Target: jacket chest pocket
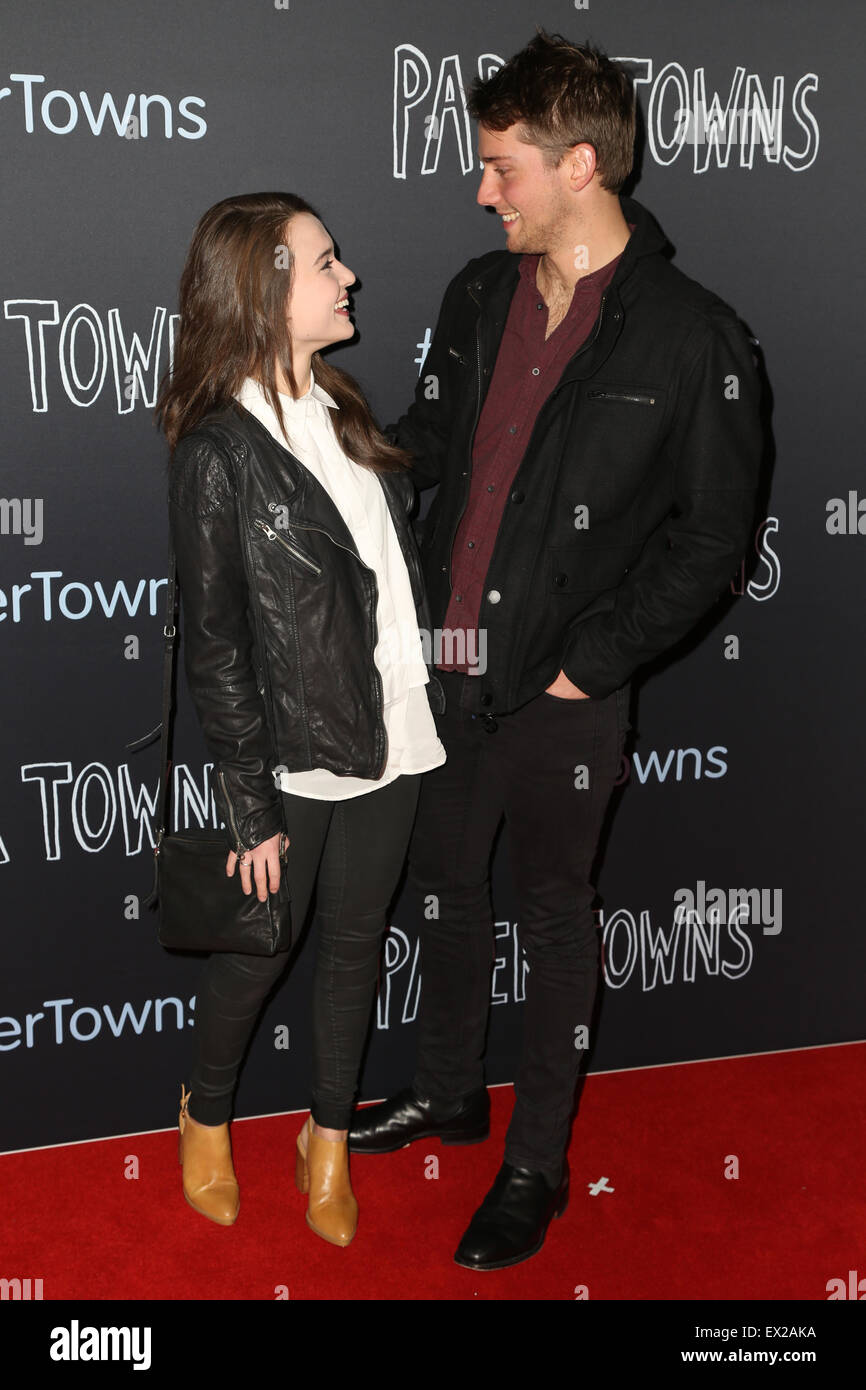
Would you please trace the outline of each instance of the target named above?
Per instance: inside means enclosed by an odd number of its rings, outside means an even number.
[[[599,383],[587,389],[586,400],[595,406],[608,406],[626,410],[630,407],[654,407],[660,410],[664,402],[664,391],[654,387],[613,384],[607,385]]]
[[[592,524],[602,515],[616,515],[642,485],[649,469],[655,467],[659,447],[667,427],[667,392],[646,381],[594,381],[586,383],[574,422],[577,445],[572,477],[579,494],[585,486],[587,495],[576,495],[575,501],[591,504],[593,496],[597,502]]]
[[[280,535],[268,522],[261,518],[256,518],[252,524],[267,538],[268,542],[277,547],[283,553],[309,572],[317,576],[322,574],[322,566],[298,544],[293,537]]]

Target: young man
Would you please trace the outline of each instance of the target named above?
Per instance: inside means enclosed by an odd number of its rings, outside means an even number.
[[[501,217],[507,247],[472,260],[449,284],[414,403],[389,434],[414,455],[419,486],[440,485],[425,525],[422,549],[433,623],[452,637],[435,658],[447,703],[436,724],[448,761],[424,778],[409,858],[411,879],[437,906],[423,933],[418,1063],[411,1088],[356,1114],[348,1139],[353,1152],[383,1153],[436,1134],[446,1143],[476,1143],[490,1132],[483,1062],[494,948],[488,861],[503,814],[518,905],[520,940],[528,961],[523,1044],[502,1167],[456,1250],[457,1263],[484,1271],[518,1263],[540,1250],[551,1218],[563,1212],[568,1198],[567,1147],[575,1084],[588,1036],[599,968],[590,871],[628,728],[629,679],[640,665],[683,638],[725,589],[747,546],[762,449],[758,381],[747,336],[730,307],[669,264],[662,232],[642,205],[618,194],[633,165],[634,93],[626,74],[598,52],[541,32],[520,54],[470,93],[484,169],[477,200]]]

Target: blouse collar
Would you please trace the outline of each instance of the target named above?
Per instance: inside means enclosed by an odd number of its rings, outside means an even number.
[[[279,401],[284,412],[306,414],[309,403],[314,401],[333,409],[339,409],[337,403],[325,389],[317,384],[311,367],[310,374],[311,385],[307,392],[296,400],[286,393],[278,392]],[[247,377],[244,382],[239,395],[244,398],[250,395],[266,401],[262,386],[255,378]]]

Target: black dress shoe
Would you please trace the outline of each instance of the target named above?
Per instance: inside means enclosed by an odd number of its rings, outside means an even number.
[[[491,1188],[463,1236],[454,1258],[457,1264],[475,1270],[499,1270],[529,1258],[541,1249],[551,1219],[562,1215],[567,1206],[569,1191],[568,1169],[564,1164],[561,1182],[552,1189],[542,1173],[519,1168],[503,1163]]]
[[[349,1151],[353,1153],[380,1154],[394,1151],[407,1146],[416,1139],[438,1137],[443,1144],[468,1145],[483,1141],[489,1136],[489,1095],[485,1087],[462,1102],[456,1110],[445,1116],[428,1101],[416,1095],[411,1088],[407,1088],[388,1100],[353,1113],[348,1133]]]

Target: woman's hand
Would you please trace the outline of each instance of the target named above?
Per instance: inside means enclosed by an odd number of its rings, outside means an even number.
[[[276,893],[279,887],[280,877],[280,849],[281,841],[284,837],[286,846],[290,843],[289,837],[280,832],[254,848],[245,852],[240,863],[240,875],[243,892],[248,895],[252,892],[252,880],[254,876],[258,900],[264,903],[267,899],[269,884],[271,893]],[[227,876],[233,877],[238,858],[234,851],[230,851],[227,858],[226,869]]]

